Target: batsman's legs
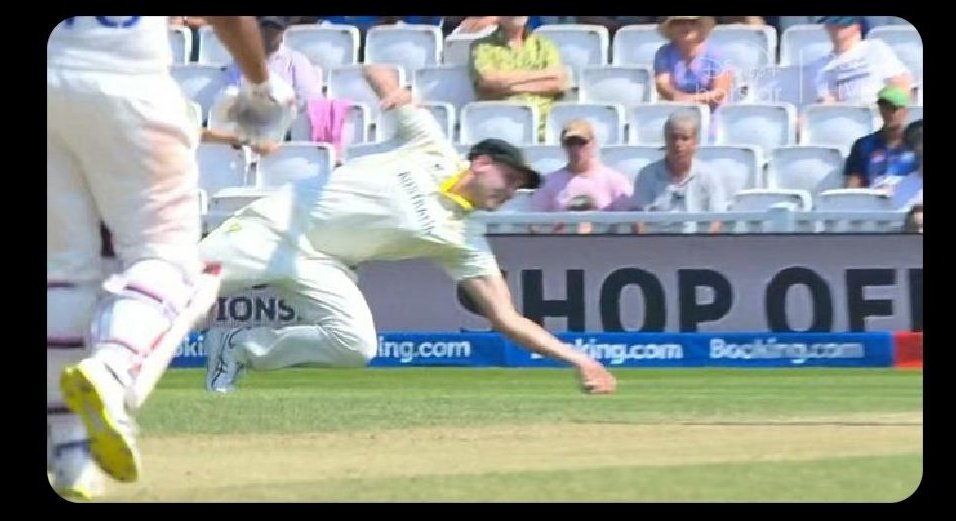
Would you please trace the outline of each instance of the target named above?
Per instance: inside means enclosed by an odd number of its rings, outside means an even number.
[[[178,339],[166,338],[167,333],[195,310],[190,310],[200,272],[197,245],[199,234],[198,196],[195,148],[199,133],[188,120],[181,92],[169,76],[158,75],[154,78],[143,78],[143,84],[126,96],[89,94],[84,103],[76,103],[70,136],[100,215],[113,233],[114,247],[124,271],[108,279],[93,314],[91,332],[93,356],[64,372],[61,384],[69,406],[82,415],[92,438],[92,451],[102,469],[119,481],[136,481],[140,465],[134,425],[128,413],[145,400],[153,385],[136,385],[141,372],[163,372],[172,353],[155,347]],[[88,121],[97,121],[95,132],[82,127]]]
[[[48,466],[52,472],[52,485],[61,496],[73,499],[89,499],[103,492],[103,478],[89,453],[90,441],[81,418],[67,407],[59,387],[61,371],[88,356],[90,352],[86,338],[101,276],[100,239],[97,229],[99,220],[85,182],[69,152],[55,133],[55,128],[48,126],[47,165],[47,257],[47,416],[50,451]]]

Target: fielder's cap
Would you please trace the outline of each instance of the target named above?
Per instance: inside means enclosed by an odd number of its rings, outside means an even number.
[[[568,122],[563,128],[560,139],[563,143],[566,138],[576,137],[584,139],[588,141],[594,141],[596,133],[593,126],[588,120],[582,119],[575,119]]]
[[[863,20],[863,16],[824,16],[820,18],[820,23],[845,27],[856,24],[862,24]]]
[[[910,102],[910,97],[907,91],[897,86],[886,86],[877,93],[877,103],[888,104],[896,108],[900,108],[908,106]]]
[[[287,17],[281,16],[258,16],[257,19],[259,26],[271,26],[275,27],[279,29],[285,29],[289,25]]]
[[[520,171],[525,174],[525,182],[520,188],[525,188],[534,189],[539,187],[541,183],[541,175],[528,165],[521,150],[513,145],[503,140],[491,138],[480,141],[473,145],[470,150],[467,157],[470,161],[480,155],[488,155],[493,161],[508,165]]]

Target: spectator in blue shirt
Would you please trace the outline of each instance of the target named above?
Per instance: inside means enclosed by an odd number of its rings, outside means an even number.
[[[847,188],[876,188],[900,180],[895,178],[908,175],[918,168],[916,153],[904,143],[904,131],[908,115],[909,93],[898,86],[886,86],[877,93],[877,102],[883,125],[878,131],[860,138],[854,142],[845,165],[844,174]]]

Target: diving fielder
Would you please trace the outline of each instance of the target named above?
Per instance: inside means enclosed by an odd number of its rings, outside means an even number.
[[[302,365],[347,367],[364,366],[376,353],[377,338],[372,315],[356,283],[355,267],[365,261],[425,258],[433,260],[468,292],[495,329],[534,352],[575,365],[585,391],[604,394],[615,390],[615,379],[600,363],[567,346],[514,309],[510,293],[479,224],[467,219],[473,209],[495,210],[523,187],[537,188],[541,176],[526,165],[519,149],[501,140],[491,139],[475,144],[464,162],[427,110],[413,106],[408,91],[399,87],[390,71],[373,65],[365,68],[366,79],[381,100],[383,110],[395,110],[399,149],[352,160],[328,174],[291,184],[237,212],[199,244],[202,259],[221,264],[223,296],[264,283],[275,287],[309,325],[211,330],[204,341],[208,360],[206,389],[225,393],[232,389],[243,368],[263,370]]]
[[[103,471],[119,481],[136,481],[140,464],[131,414],[146,399],[190,325],[214,303],[218,280],[214,270],[204,271],[196,249],[200,231],[196,154],[199,131],[188,115],[187,100],[170,73],[171,56],[167,17],[127,16],[70,17],[54,28],[47,46],[47,251],[48,425],[52,447],[53,486],[62,496],[87,499],[101,491],[103,484],[90,455]],[[291,101],[273,91],[256,22],[253,17],[208,17],[210,22],[240,65],[248,81],[229,114],[250,141],[261,139],[260,127],[278,118]],[[104,281],[99,228],[101,220],[111,230],[122,271]]]

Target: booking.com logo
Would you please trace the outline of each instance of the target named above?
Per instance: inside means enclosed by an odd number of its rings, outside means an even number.
[[[397,358],[402,363],[409,363],[417,358],[467,358],[471,356],[471,341],[423,341],[419,342],[407,341],[386,341],[380,335],[377,357]]]

